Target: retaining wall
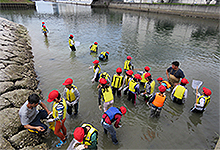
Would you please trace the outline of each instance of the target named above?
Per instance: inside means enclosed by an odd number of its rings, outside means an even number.
[[[35,9],[35,3],[0,3],[0,9],[6,10],[11,9]]]

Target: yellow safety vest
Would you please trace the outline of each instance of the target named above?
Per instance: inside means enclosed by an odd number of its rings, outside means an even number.
[[[69,46],[73,46],[72,43],[74,43],[74,40],[69,38]],[[72,41],[72,42],[71,43],[71,41]]]
[[[204,98],[205,99],[205,103],[203,108],[206,108],[210,101],[210,96],[207,97],[207,96],[202,95],[196,100],[196,104],[199,104],[200,102],[200,98]]]
[[[53,118],[57,118],[58,116],[58,111],[56,109],[57,105],[60,103],[62,103],[64,107],[64,112],[62,120],[63,119],[67,118],[66,117],[67,107],[66,102],[64,98],[62,98],[62,100],[58,103],[56,102],[53,103]]]
[[[47,29],[42,27],[42,30],[46,32],[47,30]]]
[[[150,94],[152,94],[154,92],[155,86],[155,81],[153,79],[150,84],[151,88]],[[146,86],[147,82],[146,82],[144,88],[146,92]]]
[[[145,74],[148,72],[146,72],[142,74],[142,80],[139,82],[146,83],[147,81],[145,78]]]
[[[110,86],[106,89],[107,88],[102,88],[103,100],[104,102],[108,102],[114,99],[112,92],[112,90]],[[107,90],[108,90],[108,91],[107,92]]]
[[[129,89],[131,92],[135,92],[135,87],[137,84],[132,78],[129,83]]]
[[[121,84],[123,77],[116,74],[114,74],[113,77],[112,84],[111,85],[112,87],[117,88],[121,87],[122,84]]]
[[[168,90],[171,86],[171,85],[168,81],[161,81],[167,85],[166,89],[167,88]]]
[[[104,72],[100,74],[100,79],[102,78],[106,78],[104,79],[108,80],[110,79],[110,75],[106,72]]]
[[[166,96],[160,93],[156,93],[156,96],[153,102],[151,103],[155,106],[158,107],[162,107],[164,104],[166,97]]]
[[[96,137],[98,142],[98,131],[92,124],[84,123],[84,125],[83,123],[81,127],[90,127],[90,128],[86,136],[82,142],[81,143],[81,144],[90,145],[92,144],[91,140],[91,136],[94,135],[92,134],[96,132],[97,137],[96,135]]]
[[[99,54],[102,54],[105,58],[106,56],[106,52],[102,52]]]
[[[99,68],[98,74],[102,73],[101,72],[101,68],[99,64],[98,65],[94,67],[93,68],[94,73],[95,73],[97,66]]]
[[[74,86],[69,90],[70,89],[66,88],[66,97],[67,101],[72,102],[76,100],[75,94],[74,93],[77,88],[75,85],[71,85]]]
[[[129,66],[130,60],[126,60],[124,63],[124,70],[131,70],[131,68]]]
[[[93,44],[90,50],[94,52],[97,52],[97,45]]]
[[[174,93],[174,97],[179,98],[177,99],[182,99],[185,91],[186,89],[186,88],[180,85],[179,84],[176,88],[176,89]]]

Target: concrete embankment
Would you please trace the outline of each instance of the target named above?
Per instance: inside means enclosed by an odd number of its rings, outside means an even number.
[[[16,24],[3,18],[0,18],[0,76],[0,140],[0,149],[29,149],[33,148],[42,149],[47,149],[47,145],[42,142],[42,137],[30,133],[24,129],[20,122],[19,114],[18,113],[20,108],[27,99],[30,94],[35,93],[40,94],[41,92],[38,88],[38,83],[37,76],[34,68],[34,64],[31,44],[27,29],[23,25]]]
[[[35,9],[35,3],[0,3],[0,9],[6,10],[10,9],[14,9],[12,10],[17,9]]]
[[[93,7],[105,7],[119,9],[134,10],[138,11],[142,11],[158,13],[168,14],[184,16],[189,17],[207,18],[214,19],[220,19],[220,6],[215,6],[195,5],[180,5],[160,4],[153,4],[133,3],[128,3],[112,2],[108,4],[109,3],[104,2],[104,3],[99,2],[95,2],[90,5]]]

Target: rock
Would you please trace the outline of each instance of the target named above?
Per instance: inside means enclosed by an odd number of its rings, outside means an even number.
[[[25,78],[19,81],[16,81],[15,83],[15,87],[18,88],[26,89],[30,89],[34,90],[37,89],[39,81],[34,78]]]
[[[1,97],[6,99],[15,106],[15,107],[20,108],[28,98],[28,96],[34,93],[32,90],[23,89],[20,89],[12,91],[2,94]]]
[[[29,149],[34,150],[45,150],[49,149],[49,148],[46,143],[42,143],[42,144],[34,146],[30,146],[22,148],[21,150],[31,150]]]
[[[0,137],[0,149],[3,150],[14,150],[16,149],[12,147],[10,143],[11,142],[9,142],[4,138],[1,136]]]
[[[11,104],[9,101],[1,97],[0,98],[0,110],[1,110],[10,106]]]
[[[6,92],[7,91],[8,91],[14,88],[14,83],[12,82],[0,82],[0,95]]]
[[[17,148],[15,149],[19,149],[29,146],[34,146],[35,148],[35,145],[39,145],[37,144],[42,143],[42,138],[36,134],[29,133],[27,130],[22,130],[22,131],[10,138],[9,140],[13,147]]]
[[[9,81],[10,81],[10,77],[4,72],[2,70],[4,69],[1,69],[0,72],[0,82]]]
[[[8,108],[1,110],[0,116],[0,120],[3,120],[0,123],[0,135],[1,135],[5,138],[7,139],[18,132],[21,128],[22,126],[20,122],[19,113],[19,108]]]

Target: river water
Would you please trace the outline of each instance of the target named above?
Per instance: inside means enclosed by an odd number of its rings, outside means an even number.
[[[72,133],[74,128],[84,122],[91,122],[99,131],[99,141],[98,145],[99,149],[213,149],[219,133],[219,62],[220,52],[219,39],[220,35],[219,30],[219,21],[213,20],[193,18],[188,18],[176,16],[124,10],[93,8],[86,6],[38,2],[37,10],[1,10],[0,18],[2,17],[25,26],[28,30],[31,38],[31,44],[33,49],[36,71],[40,81],[39,88],[41,89],[45,99],[52,89],[57,89],[62,92],[64,87],[61,85],[65,78],[72,76],[81,94],[79,111],[79,115],[76,117],[67,116],[66,125],[69,137],[67,144],[62,147],[63,149],[67,148],[72,139]],[[141,97],[137,101],[137,105],[134,107],[125,95],[115,99],[115,106],[125,105],[128,109],[128,113],[122,119],[123,127],[116,130],[119,143],[120,144],[116,146],[112,144],[110,136],[104,134],[100,121],[102,113],[98,108],[98,92],[96,88],[97,83],[91,83],[93,72],[88,68],[96,57],[89,54],[89,46],[96,40],[99,44],[99,52],[108,50],[110,53],[109,60],[105,62],[101,62],[102,70],[108,71],[112,76],[118,66],[122,67],[127,55],[133,56],[132,62],[136,68],[142,68],[147,65],[151,68],[151,73],[154,79],[160,76],[166,79],[165,71],[171,65],[172,61],[178,60],[181,64],[180,67],[184,72],[187,78],[191,83],[187,85],[188,91],[188,97],[185,105],[180,105],[173,103],[170,99],[170,93],[167,93],[168,98],[162,111],[159,119],[153,118],[149,118],[150,110]],[[211,101],[203,115],[190,113],[190,108],[194,105],[195,97],[191,85],[193,80],[198,80],[203,81],[203,86],[209,87],[213,91]],[[76,52],[71,52],[68,46],[68,37],[71,32],[75,35],[75,40],[80,42]],[[49,145],[53,150],[58,139],[54,134],[50,132],[50,138],[45,140]],[[46,39],[41,32],[41,21],[45,21],[46,25],[50,32]],[[46,105],[50,108],[52,104],[50,104],[45,101]]]

